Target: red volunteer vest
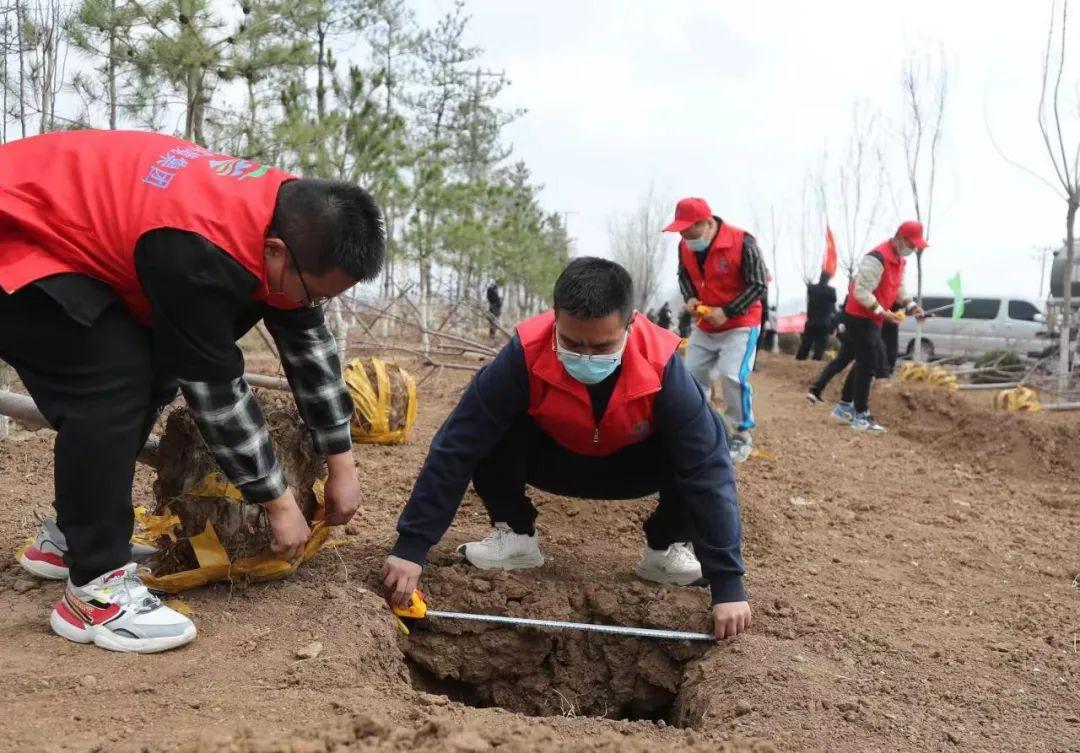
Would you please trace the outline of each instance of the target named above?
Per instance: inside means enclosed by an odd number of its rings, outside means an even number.
[[[880,281],[874,292],[875,298],[882,307],[887,310],[891,309],[895,302],[898,291],[903,280],[906,263],[906,259],[895,252],[892,247],[891,241],[885,241],[873,250],[882,256],[884,270]],[[872,320],[880,326],[884,322],[884,317],[867,308],[855,299],[854,292],[854,280],[850,285],[845,312],[850,315]]]
[[[171,228],[197,233],[217,245],[263,282],[255,297],[279,308],[294,308],[296,304],[268,291],[264,266],[264,245],[280,184],[295,177],[270,167],[215,153],[177,138],[155,133],[87,130],[56,133],[10,142],[0,148],[0,286],[9,293],[37,280],[60,273],[80,273],[109,284],[140,324],[151,325],[149,307],[137,278],[134,262],[135,245],[142,235],[154,229]]]
[[[654,432],[653,409],[655,398],[661,389],[665,367],[681,342],[676,335],[653,324],[640,314],[635,315],[622,360],[622,367],[608,406],[598,426],[594,420],[591,400],[585,386],[570,376],[558,359],[555,350],[554,312],[549,311],[519,323],[517,333],[524,349],[530,389],[529,414],[543,431],[563,447],[576,454],[591,456],[606,456],[645,439]]]
[[[745,231],[723,222],[706,254],[704,274],[698,263],[696,254],[683,239],[679,244],[680,262],[688,273],[702,303],[711,307],[718,307],[728,304],[746,289],[742,273],[742,256]],[[716,327],[702,319],[696,325],[704,331],[712,333],[738,328],[760,326],[762,304],[758,299],[743,314],[728,319],[722,327]]]

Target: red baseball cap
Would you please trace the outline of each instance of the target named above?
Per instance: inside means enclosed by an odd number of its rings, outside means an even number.
[[[922,250],[929,246],[923,235],[924,231],[923,226],[919,221],[905,221],[899,227],[896,234],[901,237],[917,249]]]
[[[674,219],[662,232],[679,232],[699,222],[710,219],[713,214],[707,202],[701,198],[691,197],[680,200],[677,204]]]

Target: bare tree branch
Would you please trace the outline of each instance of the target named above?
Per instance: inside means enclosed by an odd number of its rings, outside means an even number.
[[[653,303],[661,287],[660,277],[664,264],[665,246],[662,231],[669,208],[668,203],[657,196],[654,185],[650,184],[648,191],[633,211],[610,218],[608,231],[613,258],[628,270],[634,282],[635,291],[634,304],[636,309],[643,312]]]

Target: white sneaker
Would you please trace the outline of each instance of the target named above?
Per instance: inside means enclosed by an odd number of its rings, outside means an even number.
[[[645,580],[662,584],[685,586],[699,584],[703,579],[700,563],[691,549],[688,543],[678,542],[663,550],[655,550],[645,546],[642,558],[635,571],[638,576]]]
[[[457,550],[466,560],[479,569],[500,569],[507,570],[532,568],[544,565],[544,558],[538,547],[538,537],[534,532],[532,536],[514,533],[507,523],[495,523],[493,532],[482,541],[463,544]]]
[[[22,568],[36,577],[53,580],[63,580],[68,578],[68,568],[63,559],[67,550],[66,539],[51,517],[46,517],[41,520],[42,524],[32,544],[24,550],[19,559],[19,563]]]
[[[42,517],[41,521],[42,525],[32,544],[23,552],[19,559],[19,564],[23,569],[39,578],[54,580],[64,580],[68,578],[68,568],[63,559],[68,549],[65,536],[52,517]],[[136,562],[141,562],[157,552],[157,548],[132,541],[132,559]]]
[[[855,413],[852,404],[841,401],[833,408],[830,414],[831,418],[842,423],[850,423],[854,417]]]
[[[734,433],[729,440],[729,451],[732,463],[738,464],[746,461],[750,456],[752,452],[752,439],[750,434],[746,433]]]
[[[877,422],[869,412],[865,412],[855,414],[851,422],[852,429],[872,434],[882,434],[887,431],[881,424]]]
[[[50,618],[50,624],[54,632],[71,641],[86,644],[92,643],[104,649],[123,652],[154,653],[169,650],[189,643],[196,638],[196,627],[190,619],[166,606],[145,587],[136,573],[136,564],[131,563],[103,575],[78,588],[69,582],[62,599],[57,602]]]

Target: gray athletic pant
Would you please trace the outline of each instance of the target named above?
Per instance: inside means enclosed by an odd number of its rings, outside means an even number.
[[[713,384],[718,378],[721,382],[725,422],[731,432],[746,432],[755,426],[753,411],[753,391],[749,379],[754,366],[760,327],[747,327],[731,329],[717,333],[708,333],[695,326],[690,336],[686,354],[686,365],[710,398]]]

